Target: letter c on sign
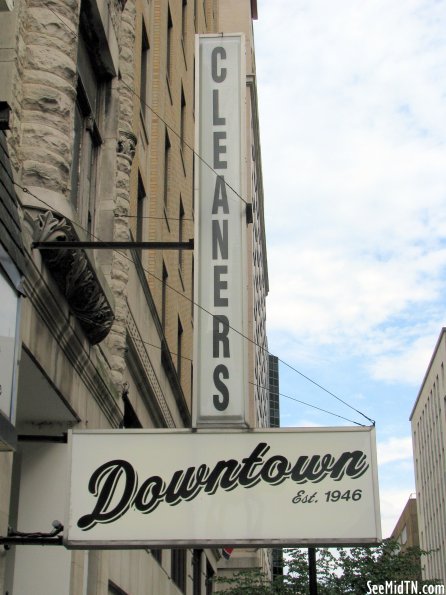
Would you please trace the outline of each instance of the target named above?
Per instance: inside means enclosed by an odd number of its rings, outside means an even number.
[[[211,61],[212,75],[213,80],[218,83],[222,83],[226,78],[227,70],[226,68],[221,68],[219,73],[218,71],[217,60],[219,56],[222,60],[226,59],[226,51],[222,46],[218,46],[213,49],[211,57]]]

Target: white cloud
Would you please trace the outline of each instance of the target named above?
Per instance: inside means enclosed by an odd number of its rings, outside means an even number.
[[[399,461],[399,462],[408,460],[412,461],[413,457],[412,445],[412,441],[411,437],[405,437],[399,438],[391,437],[384,442],[378,443],[377,452],[378,464],[383,465]]]
[[[307,428],[316,427],[323,427],[323,424],[319,423],[316,422],[310,419],[303,418],[299,418],[299,419],[291,423],[288,427],[297,427],[295,428],[304,427],[309,427]]]
[[[323,0],[259,0],[259,21],[255,24],[270,288],[267,311],[271,350],[300,369],[302,363],[327,378],[339,359],[349,374],[350,394],[369,394],[363,405],[387,439],[378,446],[382,472],[382,508],[384,533],[390,533],[410,493],[412,481],[410,440],[405,425],[441,327],[445,324],[446,264],[446,45],[446,3],[427,0],[392,2],[385,0],[340,0],[334,3]],[[311,423],[313,415],[302,411],[299,421]],[[389,391],[390,382],[411,390]],[[340,377],[335,393],[345,395]],[[397,480],[401,490],[392,489]],[[370,385],[376,397],[370,399]],[[359,382],[358,361],[362,376]]]
[[[380,491],[381,517],[383,538],[391,537],[390,536],[411,494],[409,486],[407,489],[386,489]]]
[[[413,341],[408,348],[402,349],[380,354],[371,361],[370,368],[370,372],[373,377],[377,379],[393,382],[397,382],[403,378],[420,386],[425,371],[430,360],[435,343],[432,336],[423,336]]]
[[[446,41],[440,24],[446,20],[446,4],[416,0],[390,4],[383,0],[342,0],[334,4],[319,0],[260,2],[256,37],[264,171],[270,288],[268,307],[268,329],[293,334],[308,345],[331,344],[354,349],[361,343],[365,354],[371,354],[370,369],[376,378],[417,381],[421,369],[402,365],[406,361],[414,361],[420,353],[420,344],[432,337],[431,325],[442,326],[446,263],[446,178],[443,171],[446,160],[446,65]],[[392,327],[392,334],[411,325],[415,310],[425,323],[417,327],[419,334],[395,354],[386,348],[389,344],[384,327]],[[385,339],[381,351],[375,339],[379,334]]]

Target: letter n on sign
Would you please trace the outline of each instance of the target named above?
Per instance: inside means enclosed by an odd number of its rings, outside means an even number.
[[[242,336],[247,336],[247,250],[245,205],[241,197],[245,197],[245,136],[246,118],[245,95],[245,43],[242,34],[232,35],[196,35],[196,127],[197,153],[201,158],[195,160],[195,276],[194,280],[196,305],[194,312],[194,374],[193,423],[195,427],[247,427],[246,417],[248,389],[247,340]]]

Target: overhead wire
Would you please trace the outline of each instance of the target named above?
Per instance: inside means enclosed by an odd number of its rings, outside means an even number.
[[[67,24],[47,3],[43,3],[46,8],[63,24],[67,31],[68,31],[73,35],[74,39],[75,39],[79,38],[77,32],[70,28]]]
[[[162,217],[148,215],[146,216],[123,214],[119,213],[121,214],[116,214],[115,217],[125,217],[129,218],[148,219],[160,220],[175,221],[177,222],[182,221],[194,221],[194,219],[192,218],[180,218],[170,217],[160,216]]]
[[[358,422],[323,408],[316,406],[315,405],[288,395],[281,392],[276,392],[274,393],[280,396],[289,399],[327,414],[349,422],[359,426],[364,427],[364,425]],[[175,352],[169,349],[170,354],[190,362],[193,363],[193,359],[184,355]],[[162,346],[151,343],[140,338],[139,340],[145,345],[159,350],[163,350]],[[250,381],[248,383],[253,386],[263,390],[270,391],[269,387],[266,387],[260,384]]]
[[[364,427],[364,424],[355,421],[335,413],[312,404],[288,395],[283,393],[279,391],[274,391],[274,393],[285,398],[292,400],[304,405],[308,406],[317,410],[344,420],[359,426]],[[269,388],[253,382],[249,381],[252,386],[265,390],[270,390]]]
[[[363,413],[309,377],[301,372],[283,359],[278,357],[278,361],[300,375],[323,391],[327,393],[369,421],[374,425],[374,421]],[[165,283],[166,287],[213,318],[215,316],[208,310],[171,285],[166,283],[159,277],[150,271],[142,267],[145,273],[161,283]],[[228,324],[230,329],[241,337],[260,349],[267,355],[273,355],[268,349],[259,344],[253,339],[245,335],[240,331]],[[319,407],[292,397],[288,395],[281,395],[287,398],[299,402],[320,411],[323,411],[327,413],[358,425],[362,425],[349,419]],[[63,216],[63,214],[54,209],[51,205],[12,179],[8,174],[13,184],[20,188],[25,194],[29,194],[56,213]],[[134,264],[134,260],[119,250],[114,250],[118,253],[125,259]],[[102,241],[90,231],[80,226],[86,233],[96,240]],[[147,342],[141,339],[142,343],[161,349],[159,346]],[[179,355],[169,349],[170,355]],[[181,356],[182,358],[193,361],[185,356]],[[112,242],[109,247],[113,249]],[[260,388],[267,389],[258,385]]]
[[[219,175],[216,171],[166,120],[161,116],[126,83],[119,74],[119,81],[141,102],[176,136],[183,141],[183,144],[207,167],[216,175]],[[324,392],[360,415],[375,425],[375,421],[340,397],[293,366],[278,356],[278,361]],[[170,285],[153,273],[143,268],[144,272],[159,282],[164,284],[169,289],[188,301],[212,317],[215,317],[211,312],[187,296],[182,292]],[[266,348],[230,325],[227,325],[231,330],[249,342],[263,351],[268,355],[272,355]],[[29,194],[53,210],[53,207],[24,187],[19,185],[12,179],[10,180],[24,192]],[[247,205],[249,203],[223,178],[224,185],[231,190],[241,201]],[[44,3],[59,19],[66,28],[78,38],[78,35],[71,30],[61,18],[45,3]],[[129,257],[123,252],[115,250],[122,256],[133,263],[133,259]],[[79,226],[96,240],[102,241],[88,230]]]
[[[315,405],[288,395],[281,392],[274,392],[282,397],[289,399],[317,410],[330,415],[344,420],[359,426],[364,427],[363,424],[350,419]],[[181,355],[169,349],[170,354],[190,362],[193,363],[193,359],[181,354]],[[162,346],[151,343],[140,338],[140,340],[143,344],[157,349],[162,351]],[[270,391],[269,387],[267,387],[255,382],[249,381],[248,383],[254,387],[258,388],[263,390]]]
[[[336,399],[362,416],[373,424],[376,422],[360,411],[349,404],[343,399],[339,397],[331,391],[327,389],[280,358],[278,358],[281,363],[320,389]],[[176,131],[145,101],[121,79],[122,84],[138,99],[143,102],[146,107],[157,117],[181,140],[180,134]],[[205,161],[189,144],[183,141],[186,146],[192,151],[192,153],[218,176],[219,175],[212,166]],[[229,328],[268,353],[269,353],[265,348],[246,336],[236,329],[229,325]],[[223,177],[223,181],[226,186],[232,190],[232,192],[246,204],[248,203]],[[203,310],[212,316],[214,315],[202,306],[198,306]],[[161,279],[152,274],[158,281],[163,282]],[[181,293],[174,288],[170,288],[179,293]]]

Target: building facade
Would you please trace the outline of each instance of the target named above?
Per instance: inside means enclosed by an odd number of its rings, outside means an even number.
[[[253,21],[258,18],[257,0],[226,0],[219,3],[219,29],[223,32],[240,32],[244,34],[246,46],[246,75],[247,79],[246,108],[246,199],[252,209],[252,224],[248,226],[248,317],[249,389],[250,393],[249,402],[252,409],[250,418],[253,427],[269,427],[268,369],[268,347],[266,329],[266,299],[269,289],[264,211],[264,198],[259,121]]]
[[[279,357],[270,354],[268,358],[268,371],[269,393],[270,427],[275,428],[280,428],[280,393],[279,370]],[[283,549],[279,548],[274,548],[272,551],[272,571],[273,577],[275,577],[283,575],[284,561]]]
[[[280,427],[280,394],[279,371],[279,361],[278,357],[270,354],[268,359],[269,371],[268,375],[269,389],[269,398],[270,420],[270,427]]]
[[[398,543],[401,553],[411,548],[420,546],[418,526],[417,501],[415,495],[411,495],[406,504],[392,532],[390,537]],[[421,560],[419,560],[417,564],[418,566],[417,571],[418,579],[421,580],[422,574],[422,569]]]
[[[391,539],[397,541],[402,551],[412,547],[416,547],[420,545],[419,538],[418,524],[417,505],[416,497],[412,494],[406,504],[399,518],[391,535]]]
[[[445,377],[446,355],[446,330],[444,327],[441,332],[411,414],[412,437],[415,467],[416,497],[418,513],[418,526],[421,549],[431,553],[422,559],[423,578],[429,580],[438,579],[446,585],[446,568],[445,564],[446,554],[446,471],[445,453],[446,433],[446,390]]]
[[[248,226],[248,321],[249,397],[249,420],[251,427],[270,427],[268,369],[268,348],[266,332],[266,297],[269,291],[264,213],[264,199],[259,124],[253,20],[258,18],[256,0],[226,0],[218,4],[219,31],[226,33],[234,32],[243,33],[245,38],[247,87],[246,92],[246,180],[245,185],[247,202],[252,205],[252,224]],[[261,548],[240,548],[233,551],[229,559],[219,559],[219,574],[225,576],[244,569],[260,568],[267,576],[271,576],[272,564],[272,550]]]
[[[224,4],[229,14],[238,3],[214,0],[16,0],[11,11],[0,12],[0,102],[7,112],[2,140],[2,183],[10,195],[1,201],[13,211],[16,230],[10,237],[21,240],[15,252],[10,241],[2,241],[2,249],[16,268],[13,280],[1,258],[2,301],[7,287],[19,303],[15,360],[18,364],[12,399],[0,437],[8,450],[0,453],[0,535],[14,538],[25,532],[30,539],[59,534],[57,522],[64,522],[68,459],[66,437],[68,429],[169,428],[190,427],[193,368],[193,252],[183,246],[194,234],[194,68],[195,34],[222,32]],[[206,550],[69,551],[61,546],[10,545],[0,552],[0,588],[11,595],[138,594],[146,593],[199,595],[211,592],[221,552]],[[252,426],[265,425],[268,413],[265,314],[267,277],[254,71],[248,69],[250,178],[249,197],[253,205],[253,224],[249,226],[250,348],[250,401]],[[127,249],[70,247],[62,250],[36,248],[36,243],[45,241],[74,242],[133,242]],[[138,242],[175,242],[184,247],[144,250]],[[256,2],[242,4],[251,24]],[[244,22],[227,23],[238,32],[248,25]],[[252,35],[247,40],[253,61]]]

